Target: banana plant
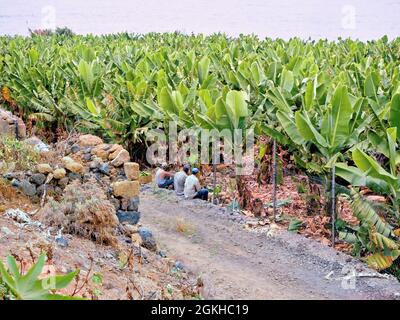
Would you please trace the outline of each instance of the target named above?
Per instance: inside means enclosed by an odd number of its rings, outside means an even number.
[[[220,97],[217,92],[212,98],[212,93],[208,90],[203,90],[199,92],[200,100],[199,98],[200,108],[204,111],[205,115],[199,113],[194,115],[196,121],[204,127],[209,128],[215,128],[219,130],[228,129],[232,131],[236,129],[246,129],[248,118],[250,115],[248,107],[247,97],[246,93],[242,91],[229,90],[225,87]]]
[[[351,209],[360,222],[359,226],[347,226],[346,230],[339,231],[339,237],[345,241],[353,245],[353,251],[357,256],[366,255],[364,259],[370,267],[379,270],[383,270],[389,268],[400,255],[400,244],[397,231],[377,213],[377,208],[353,189],[349,198]]]
[[[320,160],[321,168],[313,162],[305,165],[327,176],[331,173],[331,190],[332,239],[332,243],[334,243],[336,209],[335,204],[336,195],[335,188],[335,164],[338,158],[343,158],[343,153],[354,144],[355,138],[360,132],[367,125],[366,121],[356,127],[351,125],[357,115],[354,111],[362,102],[361,98],[356,102],[354,109],[350,99],[347,87],[343,85],[339,85],[336,89],[327,107],[323,109],[322,118],[318,122],[310,117],[310,113],[304,109],[296,111],[294,115],[283,110],[277,111],[277,116],[286,132],[295,144],[310,144],[318,154]]]
[[[335,91],[327,106],[320,106],[318,113],[306,110],[305,108],[294,112],[286,108],[279,108],[276,114],[279,121],[287,135],[293,144],[297,145],[299,149],[303,150],[305,157],[311,152],[317,152],[319,160],[319,164],[313,163],[306,165],[308,169],[312,169],[318,173],[323,173],[332,168],[338,158],[343,158],[343,153],[357,142],[357,137],[366,127],[369,122],[370,118],[366,117],[362,119],[363,115],[357,112],[363,102],[362,98],[357,99],[352,105],[347,87],[343,85],[339,85]]]
[[[26,54],[19,49],[18,52],[13,52],[5,57],[5,67],[10,76],[6,85],[11,88],[13,98],[31,120],[35,120],[39,123],[56,123],[59,128],[71,115],[70,111],[64,105],[64,96],[67,85],[65,77],[61,67],[63,62],[54,57],[54,53],[47,49],[40,52],[34,48],[30,48]]]
[[[34,265],[24,274],[22,274],[14,258],[10,254],[7,258],[8,270],[0,260],[0,284],[4,285],[9,294],[8,298],[18,300],[76,300],[81,298],[62,295],[54,293],[53,291],[64,289],[68,286],[79,273],[79,269],[66,275],[60,276],[53,276],[41,279],[39,278],[45,265],[46,255],[42,254]]]
[[[382,143],[381,147],[389,159],[389,170],[387,170],[380,165],[379,162],[359,148],[355,148],[352,152],[352,159],[356,166],[350,166],[345,163],[337,163],[336,166],[338,175],[350,183],[354,186],[366,186],[383,194],[387,195],[390,199],[394,209],[395,216],[399,219],[400,217],[399,209],[400,205],[400,179],[397,175],[397,165],[399,162],[399,151],[396,150],[396,128],[387,128],[387,136],[386,145]]]
[[[396,117],[400,108],[400,94],[395,94],[392,99],[390,107],[389,123],[397,126],[388,128],[384,131],[379,130],[379,127],[372,130],[367,134],[368,142],[372,147],[371,150],[378,152],[387,158],[386,167],[382,167],[382,165],[371,156],[364,152],[361,148],[357,148],[352,151],[352,159],[356,167],[350,166],[346,163],[339,163],[336,165],[339,175],[354,186],[366,186],[378,192],[389,196],[394,207],[397,217],[399,217],[400,195],[399,191],[400,182],[397,167],[400,163],[400,151],[397,147],[398,135],[398,128],[400,125]]]

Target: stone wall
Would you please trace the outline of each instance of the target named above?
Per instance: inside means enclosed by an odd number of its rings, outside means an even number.
[[[43,195],[62,199],[65,188],[73,181],[78,180],[82,182],[95,181],[104,188],[109,200],[114,206],[120,223],[135,225],[139,222],[140,217],[139,208],[140,177],[139,164],[130,161],[130,153],[119,144],[105,144],[101,138],[91,135],[83,135],[74,140],[69,140],[64,152],[57,154],[53,152],[51,161],[47,163],[43,162],[38,164],[34,170],[25,172],[16,172],[5,174],[4,178],[10,180],[12,185],[28,196],[34,201],[39,202],[43,200]]]
[[[35,136],[24,140],[42,155],[41,160],[33,170],[18,172],[9,172],[3,175],[3,178],[8,179],[13,187],[17,188],[34,202],[40,203],[42,207],[49,197],[59,201],[63,199],[65,188],[77,179],[82,183],[97,183],[107,194],[108,201],[115,207],[115,214],[120,223],[118,229],[123,234],[130,238],[131,242],[153,251],[157,251],[157,245],[150,230],[140,225],[139,198],[140,184],[151,182],[151,176],[141,179],[139,167],[137,163],[132,162],[128,151],[118,144],[107,144],[99,137],[89,134],[72,137],[58,143],[52,147],[46,145]],[[0,116],[1,121],[0,133],[15,136],[15,129],[12,125],[16,119],[20,138],[26,137],[26,131],[25,126],[21,120],[6,112],[1,111]]]
[[[11,112],[0,109],[0,137],[4,136],[8,136],[15,137],[19,139],[23,139],[26,138],[26,127],[23,121],[19,118],[11,114]]]

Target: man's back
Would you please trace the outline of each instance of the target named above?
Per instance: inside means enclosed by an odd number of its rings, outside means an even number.
[[[184,187],[184,192],[185,198],[187,198],[192,199],[201,188],[200,185],[198,178],[194,175],[191,175],[186,178],[186,179]]]
[[[160,168],[158,168],[155,174],[155,180],[158,185],[162,184],[164,183],[166,179],[165,174],[166,173],[164,169]]]
[[[181,172],[176,173],[174,177],[174,188],[177,195],[180,196],[184,194],[184,190],[185,182],[187,178],[187,174],[183,171],[179,171]]]

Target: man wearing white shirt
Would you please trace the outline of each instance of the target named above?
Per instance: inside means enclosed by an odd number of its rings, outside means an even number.
[[[208,199],[208,190],[205,188],[201,188],[200,183],[197,177],[199,170],[200,169],[194,168],[192,170],[192,175],[188,176],[186,179],[184,187],[184,195],[186,199],[201,199],[207,201]]]

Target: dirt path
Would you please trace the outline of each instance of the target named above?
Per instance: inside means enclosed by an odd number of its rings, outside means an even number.
[[[400,293],[400,284],[392,277],[384,278],[358,261],[317,242],[280,229],[273,228],[259,233],[246,229],[243,225],[231,219],[242,220],[239,216],[235,217],[223,209],[198,200],[188,201],[179,199],[167,191],[149,188],[141,194],[142,223],[152,229],[161,249],[165,250],[169,256],[182,262],[187,269],[201,277],[205,284],[205,298],[214,299],[396,299]],[[353,269],[358,276],[351,279],[343,278]]]

